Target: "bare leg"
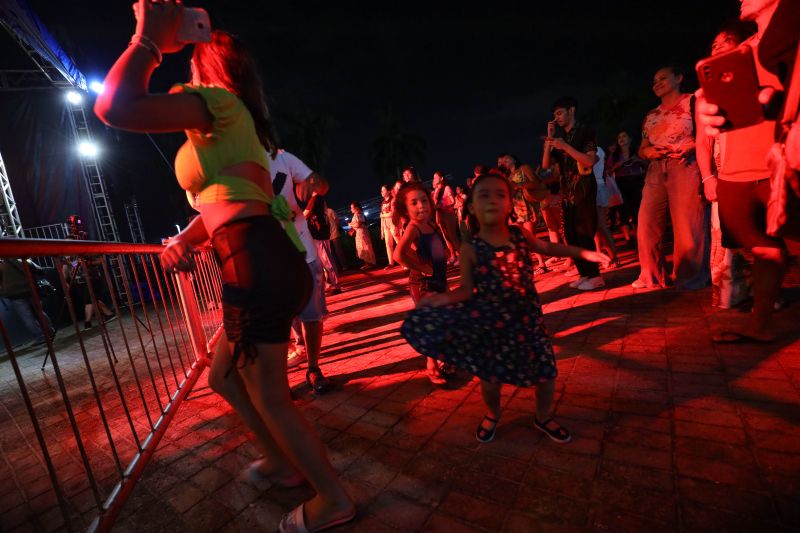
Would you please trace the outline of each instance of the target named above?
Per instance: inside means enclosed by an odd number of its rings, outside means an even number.
[[[499,420],[501,415],[501,384],[497,383],[492,383],[482,379],[481,382],[481,391],[483,400],[487,408],[487,415],[496,420]]]
[[[246,425],[255,435],[257,448],[264,455],[265,459],[260,468],[262,474],[279,478],[286,478],[296,474],[296,470],[275,442],[261,416],[254,406],[239,373],[235,370],[230,371],[232,363],[232,349],[225,333],[218,342],[216,352],[210,368],[208,381],[210,387],[230,404]]]
[[[87,303],[89,304],[85,304],[84,309],[85,322],[89,322],[92,320],[94,312],[94,307],[92,303]]]
[[[322,338],[323,334],[323,321],[310,321],[308,322],[301,322],[308,361],[308,365],[309,369],[318,368],[318,363],[321,351]]]
[[[601,250],[600,246],[602,241],[604,240],[611,255],[611,263],[617,263],[617,252],[613,236],[610,231],[608,223],[608,207],[597,207],[598,223],[598,229],[595,236],[595,241],[599,252]]]
[[[535,237],[535,226],[534,221],[530,220],[531,221],[524,222],[521,226],[528,231]],[[545,261],[543,255],[539,253],[534,254],[538,262],[538,266],[546,270]]]
[[[286,358],[287,344],[257,344],[258,352],[254,361],[239,369],[253,403],[265,422],[279,447],[305,477],[316,491],[316,495],[304,505],[307,528],[312,531],[322,524],[334,519],[346,516],[353,512],[354,504],[345,491],[328,459],[327,454],[316,432],[291,400],[286,373]]]
[[[551,415],[553,403],[555,387],[555,380],[550,380],[536,385],[536,417],[541,423],[549,419]]]

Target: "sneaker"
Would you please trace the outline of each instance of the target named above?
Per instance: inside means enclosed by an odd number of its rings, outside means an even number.
[[[89,329],[93,327],[92,322],[90,321],[85,321],[84,326],[85,329]]]
[[[569,283],[569,286],[573,288],[577,288],[580,284],[589,279],[590,278],[585,277],[581,277]]]
[[[645,289],[650,288],[645,282],[639,279],[637,279],[630,285],[635,289]]]
[[[559,257],[551,257],[545,261],[545,266],[550,267],[563,263],[565,260],[565,258]]]
[[[305,350],[297,349],[289,352],[287,359],[287,369],[291,369],[296,367],[308,360]]]
[[[576,286],[577,289],[584,291],[593,290],[604,287],[605,285],[603,278],[598,276],[591,278],[585,278],[581,283]]]
[[[334,287],[326,290],[325,293],[327,295],[333,295],[340,294],[343,290],[339,287]]]
[[[567,277],[575,277],[579,276],[579,271],[578,273],[577,267],[573,266],[564,272],[564,276]]]

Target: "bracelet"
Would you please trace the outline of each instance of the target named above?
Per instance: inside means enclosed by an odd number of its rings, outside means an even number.
[[[147,37],[141,34],[134,34],[128,46],[133,45],[139,46],[147,50],[152,53],[157,62],[157,64],[161,64],[163,57],[161,52],[159,48],[154,41]]]
[[[704,178],[703,178],[701,183],[703,184],[708,180],[713,178],[717,178],[717,176],[715,175],[710,175]]]

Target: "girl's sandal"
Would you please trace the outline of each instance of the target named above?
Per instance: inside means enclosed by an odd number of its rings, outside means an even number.
[[[487,443],[493,440],[496,432],[496,428],[499,420],[493,418],[487,415],[483,419],[477,428],[476,433],[476,438],[479,442],[483,443]],[[490,429],[485,428],[482,424],[487,421],[493,424],[492,428]]]
[[[447,384],[447,380],[443,377],[438,368],[432,368],[427,370],[426,374],[431,383],[438,386]]]
[[[565,444],[571,441],[572,438],[570,432],[552,419],[554,418],[550,418],[543,422],[540,422],[537,417],[534,420],[534,427],[543,432],[553,441],[560,444]],[[548,427],[549,424],[552,427]]]

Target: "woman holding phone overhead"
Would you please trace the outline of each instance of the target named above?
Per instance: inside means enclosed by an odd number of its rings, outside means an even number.
[[[185,131],[188,139],[176,154],[176,175],[192,206],[200,213],[164,250],[161,260],[165,270],[192,270],[194,247],[210,239],[222,265],[225,338],[219,344],[209,377],[210,385],[226,397],[256,436],[265,458],[250,467],[277,485],[296,486],[307,480],[316,491],[316,496],[284,517],[280,525],[282,531],[312,530],[317,531],[352,520],[356,510],[333,470],[318,436],[291,400],[286,375],[286,357],[291,321],[302,309],[309,296],[311,280],[300,243],[289,236],[278,219],[286,212],[279,196],[274,197],[269,176],[269,152],[276,150],[255,63],[239,41],[231,35],[215,29],[209,41],[196,44],[191,61],[192,82],[175,85],[168,95],[148,93],[149,80],[164,54],[180,51],[186,43],[178,40],[184,7],[177,0],[140,1],[134,6],[137,13],[136,34],[106,76],[104,93],[98,97],[94,110],[106,124],[130,131],[151,132]]]

